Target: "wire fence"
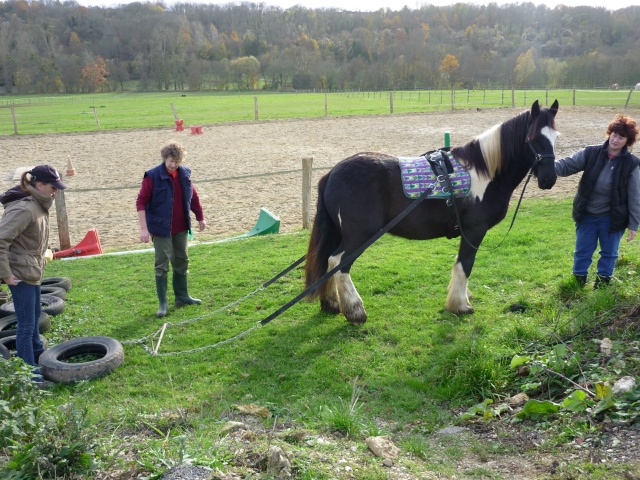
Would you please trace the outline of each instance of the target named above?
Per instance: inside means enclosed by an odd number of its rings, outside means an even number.
[[[349,115],[348,105],[360,105],[359,115],[383,113],[376,118],[359,117],[366,126],[343,135],[341,122],[290,122],[305,128],[290,128],[287,122],[259,123],[249,119],[239,124],[231,122],[206,131],[205,136],[192,136],[183,131],[186,143],[193,146],[191,160],[201,168],[195,182],[203,187],[205,210],[215,216],[210,228],[198,235],[198,240],[210,240],[247,231],[255,222],[257,212],[264,206],[282,219],[282,231],[294,231],[306,222],[301,213],[305,189],[300,188],[302,169],[296,168],[288,158],[315,157],[317,162],[312,170],[321,175],[328,170],[335,160],[342,158],[342,149],[354,153],[387,135],[392,138],[385,143],[407,152],[418,153],[443,144],[441,131],[450,129],[456,145],[472,128],[479,133],[503,114],[490,108],[511,107],[514,102],[518,108],[529,107],[535,99],[546,105],[559,98],[561,107],[574,104],[590,108],[594,102],[619,109],[640,99],[635,91],[598,91],[590,96],[581,91],[531,90],[455,91],[423,91],[267,94],[257,97],[260,121],[271,112],[283,112],[296,101],[324,109],[326,94],[330,117],[338,117],[337,111]],[[17,166],[47,161],[69,151],[81,175],[71,182],[67,197],[69,243],[74,246],[90,228],[99,228],[104,248],[111,249],[139,245],[136,214],[132,209],[143,168],[135,172],[125,167],[118,176],[106,175],[93,182],[87,180],[105,165],[121,165],[124,144],[133,146],[126,153],[128,167],[134,160],[143,164],[147,145],[151,152],[175,127],[173,110],[189,124],[191,118],[204,119],[216,120],[224,108],[210,108],[212,103],[236,105],[241,101],[253,108],[253,95],[221,95],[204,94],[183,97],[178,94],[145,95],[106,95],[84,96],[84,104],[76,97],[44,97],[39,100],[51,111],[62,110],[61,103],[79,109],[86,104],[102,106],[114,116],[142,116],[153,109],[163,110],[164,125],[156,130],[122,132],[114,130],[117,135],[93,135],[94,131],[62,138],[12,136],[13,141],[6,141],[11,157],[24,159],[11,162]],[[417,106],[416,112],[428,111],[425,105],[440,106],[440,95],[443,103],[454,98],[455,115],[446,115],[450,124],[438,125],[444,115],[433,115],[433,122],[426,126],[423,119],[413,129],[418,138],[397,139],[407,127],[389,128],[391,105],[396,113],[407,111],[409,106]],[[591,142],[574,132],[557,145],[557,156],[567,155]],[[593,113],[605,111],[609,117],[611,108],[594,109],[584,108],[591,125]],[[397,117],[403,124],[418,121],[422,115]],[[360,108],[363,104],[384,106],[366,113]],[[61,238],[52,216],[52,239]],[[221,159],[235,159],[233,166],[222,168]],[[301,145],[290,149],[284,145],[294,141],[302,138]],[[35,100],[31,105],[17,108],[28,112],[37,107]],[[8,109],[0,107],[0,119],[9,114]],[[313,187],[308,195],[313,205],[316,193]],[[601,138],[601,124],[592,138]],[[236,199],[238,191],[253,192]],[[451,104],[439,109],[451,112]],[[312,139],[302,137],[313,133],[318,135]],[[13,170],[7,168],[7,183]],[[470,107],[472,101],[482,113]],[[252,155],[261,151],[260,159]],[[581,124],[580,131],[590,128]],[[353,139],[354,135],[366,140]]]
[[[557,99],[561,105],[614,107],[621,109],[640,107],[640,90],[613,90],[547,89],[531,90],[501,89],[487,90],[443,90],[315,92],[292,93],[248,92],[221,93],[211,92],[180,93],[117,93],[86,95],[34,96],[0,98],[0,135],[41,134],[148,128],[164,128],[175,125],[185,128],[206,124],[268,120],[413,113],[422,113],[431,111],[528,106],[536,100],[545,106]]]

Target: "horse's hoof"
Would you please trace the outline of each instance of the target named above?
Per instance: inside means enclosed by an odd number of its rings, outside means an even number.
[[[351,324],[356,325],[361,325],[365,323],[367,319],[367,314],[363,307],[359,309],[353,310],[347,312],[343,312],[346,318]]]
[[[462,308],[453,310],[448,310],[453,314],[458,315],[462,315],[473,314],[475,309],[471,306],[467,306]]]
[[[366,322],[366,317],[363,319],[353,320],[347,319],[349,322],[350,323],[355,326],[359,326],[365,324]]]
[[[333,303],[335,302],[320,301],[320,307],[322,312],[330,314],[338,314],[340,313],[339,304]]]

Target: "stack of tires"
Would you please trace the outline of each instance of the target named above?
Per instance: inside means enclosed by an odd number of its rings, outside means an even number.
[[[43,377],[47,380],[59,383],[68,383],[95,378],[110,372],[123,363],[124,359],[124,351],[121,343],[112,338],[100,336],[76,338],[47,349],[47,339],[40,335],[46,350],[40,357],[39,364]],[[42,313],[39,322],[39,329],[41,334],[51,329],[51,317],[59,314],[64,311],[67,293],[71,288],[71,279],[64,277],[49,277],[42,280],[41,294]],[[17,320],[15,314],[15,310],[12,300],[0,305],[0,360],[9,358],[15,353]]]
[[[41,300],[42,312],[39,321],[39,329],[41,334],[50,330],[51,326],[51,317],[59,314],[64,311],[67,291],[71,289],[71,280],[65,277],[51,277],[43,280],[41,291]],[[12,300],[8,300],[0,305],[0,345],[10,351],[15,351],[17,320],[15,313],[15,307]],[[41,337],[46,349],[47,342],[45,337]]]

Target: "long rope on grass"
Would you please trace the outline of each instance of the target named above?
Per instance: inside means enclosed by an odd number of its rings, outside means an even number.
[[[143,337],[136,339],[129,340],[120,342],[124,345],[139,345],[148,353],[153,356],[163,356],[185,354],[212,348],[231,342],[246,335],[261,326],[259,321],[257,325],[229,339],[219,342],[215,344],[184,351],[176,352],[158,353],[153,346],[153,340],[161,335],[166,328],[182,326],[213,316],[241,303],[266,288],[262,285],[253,291],[213,311],[194,318],[189,319],[179,322],[166,322],[161,329]],[[147,346],[147,342],[151,343],[151,347]]]
[[[232,337],[213,344],[187,350],[163,353],[159,353],[145,344],[141,344],[144,350],[152,356],[172,356],[183,355],[219,347],[219,346],[233,342],[247,335],[262,326],[260,322],[257,322],[257,324],[247,330]],[[159,331],[153,334],[154,338],[161,332]]]
[[[205,350],[218,347],[218,346],[232,342],[247,335],[263,325],[262,321],[249,329],[230,338],[214,344],[183,351],[176,352],[158,353],[158,347],[164,333],[169,326],[182,326],[210,317],[241,303],[263,290],[301,264],[306,258],[306,256],[302,256],[286,268],[267,281],[263,283],[253,291],[211,312],[189,319],[179,322],[167,322],[163,324],[162,328],[155,332],[140,338],[121,342],[124,345],[139,345],[152,356],[164,356],[186,354]],[[158,342],[154,348],[153,343],[155,338],[158,338]],[[147,340],[151,343],[152,347],[147,346]]]
[[[407,216],[431,194],[431,190],[428,189],[423,192],[415,199],[399,214],[388,223],[357,249],[350,253],[346,258],[342,258],[339,264],[327,272],[312,285],[308,287],[301,293],[264,319],[259,322],[256,326],[236,336],[232,339],[212,345],[175,353],[169,352],[162,355],[171,355],[184,354],[204,350],[235,339],[245,335],[259,327],[265,325],[287,310],[298,302],[316,288],[321,285],[339,270],[356,260],[363,252],[383,235],[390,230]],[[265,288],[272,283],[286,274],[306,259],[306,254],[269,280],[261,285],[258,289],[244,297],[229,304],[233,305]],[[151,355],[157,355],[157,349],[153,350],[149,350],[144,344],[144,340],[159,335],[163,335],[167,325],[163,325],[162,329],[154,334],[146,337],[135,343],[140,343]],[[211,315],[227,307],[222,308],[200,317],[176,324],[177,325],[188,323]]]

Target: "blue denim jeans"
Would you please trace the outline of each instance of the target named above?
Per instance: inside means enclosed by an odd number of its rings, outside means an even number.
[[[9,286],[11,292],[17,320],[16,349],[18,357],[28,364],[37,367],[37,359],[44,350],[44,346],[40,339],[39,324],[41,313],[41,289],[40,285],[30,285],[24,282],[21,282],[14,286]],[[39,369],[34,372],[39,376]]]
[[[612,276],[618,255],[619,244],[625,231],[610,232],[611,217],[609,215],[595,216],[584,214],[580,222],[576,226],[576,247],[574,253],[574,262],[573,273],[577,275],[587,275],[590,266],[592,262],[592,258],[599,242],[600,245],[599,258],[597,264],[597,275],[611,277]]]

